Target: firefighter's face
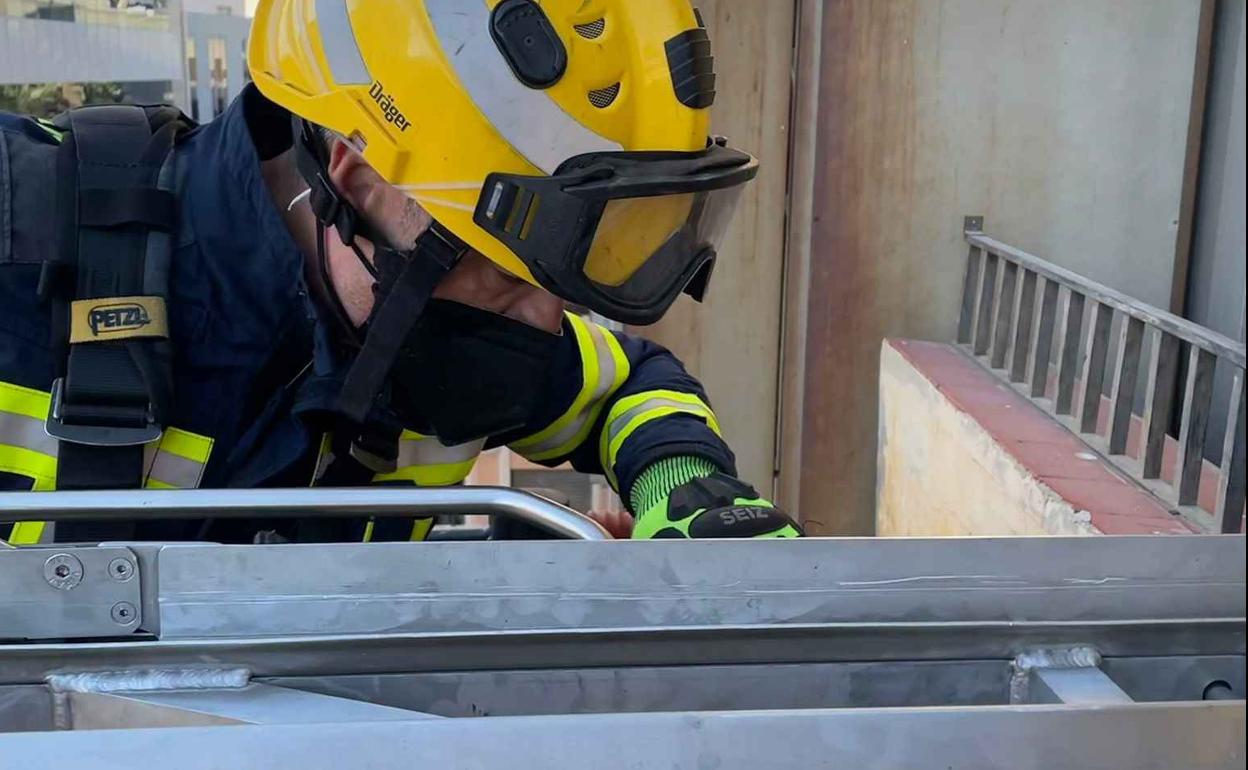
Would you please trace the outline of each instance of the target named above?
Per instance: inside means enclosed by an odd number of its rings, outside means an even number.
[[[560,330],[564,302],[549,293],[502,271],[481,255],[471,252],[438,286],[435,296],[499,313],[552,333]],[[331,150],[329,168],[331,179],[347,200],[397,248],[409,249],[431,224],[431,217],[416,201],[386,182],[345,142],[335,141]],[[373,308],[373,279],[351,250],[335,234],[326,240],[331,277],[341,300],[352,322],[359,326],[367,320]],[[373,246],[361,240],[359,245],[370,260]]]

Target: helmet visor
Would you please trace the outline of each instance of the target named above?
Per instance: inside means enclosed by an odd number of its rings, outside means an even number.
[[[743,188],[757,174],[758,162],[747,154],[714,143],[701,153],[635,152],[590,154],[570,159],[550,178],[495,174],[487,178],[473,221],[511,249],[545,288],[564,299],[589,308],[609,318],[635,324],[654,323],[713,259]]]
[[[739,186],[727,189],[653,197],[613,199],[606,203],[581,271],[599,292],[624,305],[643,305],[647,298],[664,294],[675,285],[679,290],[718,249],[742,190]]]

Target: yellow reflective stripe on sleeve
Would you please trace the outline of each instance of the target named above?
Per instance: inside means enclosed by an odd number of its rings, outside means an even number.
[[[198,487],[212,450],[213,439],[176,428],[166,428],[160,441],[154,444],[154,451],[149,465],[145,487],[155,489],[190,489]]]
[[[51,136],[55,141],[59,143],[63,141],[64,132],[50,121],[40,118],[35,118],[36,124]]]
[[[400,481],[410,481],[418,485],[427,487],[448,486],[462,482],[471,472],[479,455],[485,444],[485,439],[448,447],[435,437],[427,436],[406,430],[401,435],[397,462],[398,466],[395,472],[375,475],[373,480],[377,482]]]
[[[0,411],[23,415],[38,420],[42,423],[46,419],[50,403],[50,393],[0,381]]]
[[[13,545],[36,545],[42,542],[47,523],[39,521],[16,522],[12,528],[7,542]]]
[[[32,491],[47,491],[55,488],[57,442],[45,433],[44,425],[50,402],[50,394],[0,381],[0,471],[32,479]],[[34,545],[42,542],[47,524],[39,521],[15,522],[8,533],[8,543],[15,545]]]
[[[49,491],[56,487],[58,441],[47,435],[44,426],[50,403],[49,393],[0,381],[0,470],[33,479],[32,491]],[[147,488],[164,489],[198,487],[213,447],[213,439],[176,428],[166,428],[159,442],[154,442],[145,449],[144,465]],[[18,544],[32,544],[40,542],[46,526],[44,522],[21,522],[12,527],[9,543]]]
[[[434,525],[434,518],[423,518],[414,520],[409,538],[409,542],[421,542],[425,540],[432,529]],[[375,530],[375,522],[371,518],[366,524],[364,533],[362,539],[364,543],[372,542]]]
[[[566,412],[548,427],[533,435],[512,443],[509,447],[531,461],[539,462],[570,454],[586,440],[607,401],[627,379],[630,373],[630,365],[619,342],[610,331],[596,324],[589,323],[569,312],[567,316],[575,336],[582,365],[582,389]]]
[[[671,415],[682,414],[690,415],[703,419],[715,434],[722,436],[721,430],[713,411],[697,395],[668,390],[653,390],[619,399],[611,408],[600,441],[599,456],[606,475],[613,488],[619,488],[613,469],[620,450],[630,436],[643,426],[651,422]]]
[[[332,434],[327,432],[322,435],[317,456],[309,486],[315,487],[334,460],[335,456],[332,450]]]
[[[50,402],[50,394],[0,381],[0,469],[35,479],[35,489],[51,489],[55,481],[58,442],[47,435],[44,426]],[[159,488],[192,488],[198,485],[212,449],[214,439],[172,427],[165,429],[160,441],[147,446],[145,466],[148,485]]]
[[[37,448],[31,448],[32,443],[26,443],[27,436],[17,435],[11,429],[20,418],[0,412],[0,470],[28,477],[35,481],[35,489],[40,491],[53,489],[56,476],[56,449],[54,440],[50,452]],[[24,430],[30,425],[21,425]]]
[[[21,386],[0,382],[0,470],[32,479],[32,491],[49,491],[55,488],[57,441],[46,435],[44,425],[50,402],[50,394]],[[46,528],[46,522],[31,521],[14,523],[9,533],[8,542],[14,545],[35,545],[42,541]]]
[[[420,542],[425,540],[432,529],[434,524],[433,517],[414,520],[409,542]]]

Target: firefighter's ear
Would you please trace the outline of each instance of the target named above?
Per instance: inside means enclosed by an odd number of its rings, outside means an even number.
[[[331,140],[328,168],[330,180],[348,203],[359,213],[372,222],[384,223],[401,214],[406,196],[391,186],[367,163],[359,152],[342,139],[336,137]]]

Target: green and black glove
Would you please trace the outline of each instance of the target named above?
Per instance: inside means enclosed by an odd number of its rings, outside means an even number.
[[[699,458],[677,457],[664,460],[647,469],[634,484],[629,498],[637,520],[631,537],[635,539],[668,538],[785,538],[804,536],[800,526],[788,515],[761,497],[749,484],[720,472],[710,463]]]

